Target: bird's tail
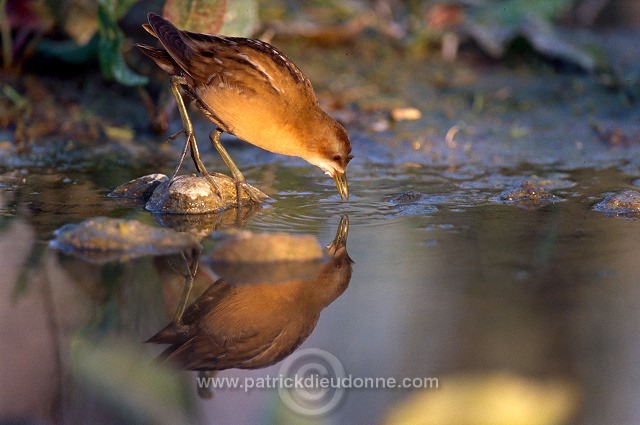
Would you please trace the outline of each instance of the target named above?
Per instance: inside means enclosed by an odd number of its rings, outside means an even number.
[[[169,54],[166,50],[152,47],[147,45],[141,44],[135,44],[143,53],[155,61],[158,66],[170,75],[176,75],[180,74],[180,68],[173,58]]]

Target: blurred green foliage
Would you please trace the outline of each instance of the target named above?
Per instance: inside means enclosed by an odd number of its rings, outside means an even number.
[[[0,35],[2,39],[2,61],[5,69],[17,69],[33,50],[37,54],[69,63],[80,64],[97,59],[104,77],[127,86],[139,86],[148,83],[148,78],[136,73],[127,65],[123,52],[123,48],[128,40],[118,23],[139,0],[0,0]],[[210,21],[212,15],[220,15],[218,30],[224,19],[235,24],[238,32],[255,25],[257,14],[255,0],[242,0],[230,10],[235,19],[225,19],[225,0],[193,0],[191,1],[172,1],[166,2],[173,11],[189,20]],[[34,48],[30,49],[22,45],[20,40],[33,40]],[[248,10],[248,15],[242,12]]]
[[[166,0],[163,10],[163,16],[179,28],[185,29],[196,32],[209,33],[217,33],[222,25],[227,4],[227,0]]]
[[[531,17],[551,22],[555,21],[567,13],[576,2],[575,0],[486,0],[470,7],[469,12],[473,19],[486,24],[502,26],[520,25],[523,20]]]
[[[445,35],[456,34],[461,41],[472,39],[490,56],[502,58],[507,49],[512,48],[514,39],[525,39],[537,53],[574,63],[585,70],[592,70],[596,61],[590,53],[561,37],[557,31],[557,23],[582,6],[597,3],[600,9],[613,1],[573,0],[407,0],[403,1],[383,0],[378,1],[360,0],[345,2],[334,0],[318,0],[299,2],[284,0],[158,0],[153,6],[164,6],[162,13],[179,27],[197,32],[220,33],[238,36],[249,36],[258,29],[260,14],[268,20],[287,22],[278,29],[295,35],[300,23],[322,28],[329,33],[336,22],[345,22],[368,16],[365,26],[396,44],[412,47],[416,40],[428,43],[441,43]],[[118,24],[140,0],[0,0],[0,34],[2,38],[2,55],[5,68],[18,67],[24,58],[32,52],[17,45],[18,38],[33,40],[37,47],[36,52],[70,63],[83,63],[97,59],[104,77],[128,86],[139,86],[147,83],[147,78],[136,73],[128,66],[123,52],[131,43]],[[23,31],[35,33],[36,37],[24,37]],[[299,36],[305,37],[304,28]],[[276,27],[267,25],[267,29]]]
[[[147,77],[142,76],[134,72],[127,66],[122,53],[122,44],[125,37],[117,22],[117,17],[127,10],[135,3],[135,0],[126,0],[122,1],[112,0],[99,0],[98,5],[98,56],[102,72],[105,77],[116,81],[121,84],[128,86],[134,86],[145,85],[148,81]]]
[[[523,39],[538,54],[573,64],[586,71],[591,72],[607,64],[596,62],[596,58],[591,52],[560,34],[554,25],[575,5],[576,0],[487,0],[481,3],[471,5],[465,11],[465,21],[462,27],[462,32],[474,40],[485,53],[497,59],[504,57],[507,52],[512,49],[518,39]]]
[[[71,343],[71,371],[74,383],[100,397],[100,401],[121,415],[119,419],[127,423],[176,424],[196,423],[196,404],[186,375],[179,374],[165,366],[149,361],[148,353],[136,348],[136,344],[124,338],[110,336],[98,339],[77,333]]]

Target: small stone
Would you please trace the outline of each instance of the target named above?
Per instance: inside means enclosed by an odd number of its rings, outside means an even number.
[[[602,212],[610,216],[617,216],[636,219],[640,218],[640,192],[628,190],[607,197],[602,201],[594,205],[594,210]]]
[[[499,199],[509,204],[513,204],[523,208],[532,209],[539,208],[561,200],[562,199],[552,194],[543,187],[542,186],[531,181],[526,181],[516,188],[507,190],[499,194]]]
[[[371,124],[371,129],[376,132],[383,132],[388,130],[390,126],[389,125],[389,121],[385,119],[381,119],[376,121]]]
[[[400,108],[395,108],[391,110],[390,114],[393,121],[417,120],[421,118],[421,111],[416,108],[412,107],[404,107]]]
[[[422,194],[416,191],[410,190],[411,191],[404,192],[390,200],[389,202],[394,205],[401,204],[412,203],[417,201],[422,198]]]
[[[198,242],[190,235],[167,229],[150,226],[135,220],[113,219],[105,217],[98,217],[89,219],[77,224],[68,224],[55,231],[55,238],[50,243],[50,247],[89,261],[100,263],[121,259],[126,259],[150,255],[165,255],[182,252],[186,249],[198,246]]]
[[[277,233],[257,234],[250,232],[244,232],[236,236],[226,240],[219,244],[212,254],[212,259],[217,262],[236,263],[258,263],[296,261],[313,261],[323,259],[326,254],[316,238],[311,235],[293,235],[285,233]]]
[[[117,198],[138,199],[146,202],[149,199],[156,188],[163,183],[170,179],[165,175],[156,173],[141,177],[130,181],[119,186],[107,195],[108,197]]]

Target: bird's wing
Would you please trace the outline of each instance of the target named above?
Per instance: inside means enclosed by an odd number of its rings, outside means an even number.
[[[288,87],[296,88],[287,96],[299,94],[315,97],[310,83],[294,63],[272,46],[259,40],[194,33],[184,31],[180,34],[190,53],[189,72],[193,77],[197,85],[205,85],[212,90],[235,90],[246,95],[270,93],[276,95],[285,93]]]
[[[143,28],[148,32],[158,38],[160,42],[182,71],[188,73],[193,54],[181,37],[181,31],[170,22],[157,14],[148,13],[148,25],[143,25]]]
[[[182,31],[161,16],[151,13],[148,17],[150,23],[144,27],[151,34],[158,38],[167,52],[187,77],[191,77],[191,85],[195,87],[204,86],[212,90],[232,89],[247,95],[266,92],[283,93],[286,87],[292,85],[296,87],[295,93],[315,98],[311,84],[297,66],[282,53],[270,44],[257,40],[238,37],[230,37]]]

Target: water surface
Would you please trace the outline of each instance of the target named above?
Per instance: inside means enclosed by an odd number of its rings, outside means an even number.
[[[640,423],[636,394],[640,393],[637,249],[639,221],[598,212],[592,207],[610,194],[634,189],[640,173],[637,137],[640,127],[637,105],[625,105],[615,93],[604,89],[590,76],[558,73],[550,68],[521,64],[511,68],[472,59],[453,64],[426,58],[411,59],[375,44],[375,49],[359,50],[357,45],[332,50],[293,46],[285,51],[305,69],[325,103],[345,106],[332,112],[347,122],[355,156],[348,169],[351,199],[342,203],[330,178],[299,160],[280,157],[225,140],[249,182],[272,196],[272,201],[243,221],[244,230],[314,235],[325,246],[332,241],[342,217],[349,217],[348,254],[354,261],[349,285],[322,312],[311,334],[291,356],[265,369],[221,371],[217,376],[250,380],[277,376],[298,352],[328,353],[354,378],[436,378],[440,389],[352,388],[342,392],[332,409],[317,418],[291,408],[277,389],[222,389],[206,400],[198,397],[195,372],[145,372],[163,347],[143,343],[171,322],[185,282],[185,263],[180,255],[148,256],[102,264],[62,254],[48,247],[57,228],[98,216],[134,220],[156,226],[163,221],[136,205],[107,198],[107,193],[130,179],[154,172],[171,173],[180,146],[133,140],[98,147],[72,143],[50,147],[47,141],[35,141],[31,154],[0,156],[0,339],[0,382],[8,382],[0,392],[0,418],[26,418],[36,423],[195,423],[234,424],[310,422],[358,424],[382,423],[390,409],[417,393],[435,394],[477,376],[509,376],[518,382],[551,383],[576,404],[577,413],[568,423]],[[209,258],[224,236],[237,231],[234,225],[208,229],[194,282],[194,297],[217,279]],[[501,194],[528,181],[545,188],[560,199],[540,205],[503,201]],[[398,105],[419,108],[422,120],[390,123],[387,110]],[[614,147],[594,133],[591,123],[610,131],[619,128],[630,142]],[[201,142],[204,163],[211,170],[223,170],[223,163]],[[194,118],[198,139],[206,142],[211,123]],[[445,138],[454,126],[459,130],[453,138]],[[311,391],[306,402],[321,398]]]
[[[331,182],[308,167],[272,165],[249,170],[247,177],[257,183],[270,179],[273,200],[247,222],[246,228],[258,232],[283,232],[315,235],[324,244],[331,242],[342,215],[349,218],[348,254],[355,262],[349,287],[322,312],[316,328],[300,348],[322,349],[337,357],[347,373],[356,377],[436,377],[443,386],[451,377],[482,372],[505,372],[541,380],[556,378],[572,383],[581,397],[580,423],[632,423],[638,416],[633,396],[640,387],[637,309],[639,305],[635,248],[640,232],[637,221],[609,217],[591,207],[608,192],[632,188],[633,175],[612,168],[557,171],[524,165],[514,169],[482,170],[473,166],[456,170],[445,167],[403,167],[355,163],[350,176],[352,199],[342,204]],[[3,176],[1,233],[3,338],[2,359],[3,382],[15,382],[4,394],[3,415],[37,417],[65,422],[127,420],[158,411],[148,399],[141,403],[132,398],[132,389],[96,383],[74,369],[74,344],[87,340],[103,342],[149,359],[160,350],[142,342],[170,322],[173,312],[167,306],[167,280],[178,289],[184,280],[156,258],[145,257],[130,261],[93,264],[55,252],[46,245],[57,227],[99,215],[134,219],[153,224],[153,217],[138,206],[124,206],[104,196],[108,188],[97,185],[87,173],[10,172]],[[221,390],[210,401],[196,397],[194,372],[184,372],[190,410],[207,423],[274,423],[297,416],[283,405],[277,390]],[[342,423],[379,423],[391,406],[411,393],[403,389],[351,389],[324,420]],[[499,201],[501,190],[528,180],[541,181],[563,201],[536,208],[523,208]],[[218,376],[259,378],[279,375],[280,363],[265,369],[221,371]],[[203,241],[204,257],[215,247],[222,229]],[[105,361],[105,368],[127,368],[127,362]],[[206,273],[195,277],[206,285]],[[97,408],[87,409],[87,401]]]

